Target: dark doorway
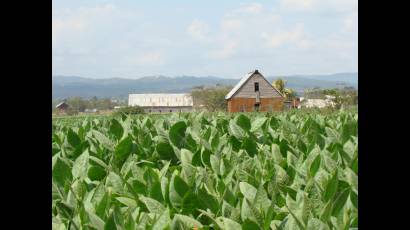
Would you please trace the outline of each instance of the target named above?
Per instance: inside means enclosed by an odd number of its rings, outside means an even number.
[[[260,104],[258,103],[254,105],[254,111],[259,112],[260,106]]]
[[[255,92],[259,92],[259,84],[260,83],[256,82],[254,84],[254,90]]]

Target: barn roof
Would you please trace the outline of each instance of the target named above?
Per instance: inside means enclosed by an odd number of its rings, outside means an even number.
[[[58,104],[57,103],[56,108],[58,108],[64,105],[68,106],[68,104],[64,102],[62,102]]]
[[[143,107],[155,107],[159,106],[170,107],[193,106],[193,101],[191,96],[187,94],[129,94],[129,98],[128,103],[131,107],[137,105]]]
[[[247,81],[255,74],[260,74],[272,87],[275,90],[283,97],[282,93],[277,90],[272,84],[268,82],[265,78],[258,70],[253,70],[255,71],[250,72],[241,79],[234,87],[225,97],[226,100],[230,99]]]

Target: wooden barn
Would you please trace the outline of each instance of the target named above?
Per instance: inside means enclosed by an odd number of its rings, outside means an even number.
[[[57,108],[58,113],[66,113],[66,112],[69,107],[69,106],[66,102],[62,102],[56,105],[56,110]]]
[[[227,108],[228,112],[245,112],[262,111],[266,112],[273,111],[283,111],[284,96],[273,86],[266,79],[258,70],[254,71],[249,73],[239,81],[237,85],[227,94],[225,98],[227,101]]]

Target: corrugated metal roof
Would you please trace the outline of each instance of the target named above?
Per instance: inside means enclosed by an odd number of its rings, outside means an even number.
[[[129,94],[129,98],[128,103],[129,106],[135,106],[137,105],[143,107],[154,107],[158,106],[173,107],[190,106],[193,106],[193,101],[191,96],[187,94]]]
[[[242,86],[255,72],[256,71],[253,71],[249,73],[242,78],[235,86],[225,97],[225,99],[230,99]]]
[[[226,100],[230,99],[248,80],[250,78],[255,74],[259,74],[264,78],[262,74],[257,70],[253,70],[255,71],[250,72],[241,79],[235,86],[225,97]],[[278,90],[271,84],[265,79],[271,87],[275,90],[283,97],[282,93]]]

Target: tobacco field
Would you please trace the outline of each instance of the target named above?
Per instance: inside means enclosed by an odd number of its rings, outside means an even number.
[[[228,230],[265,229],[314,230],[358,228],[358,166],[357,111],[340,111],[329,113],[292,111],[280,113],[249,113],[245,114],[209,113],[198,113],[102,117],[53,119],[52,140],[52,225],[53,229],[201,229],[224,229]]]

